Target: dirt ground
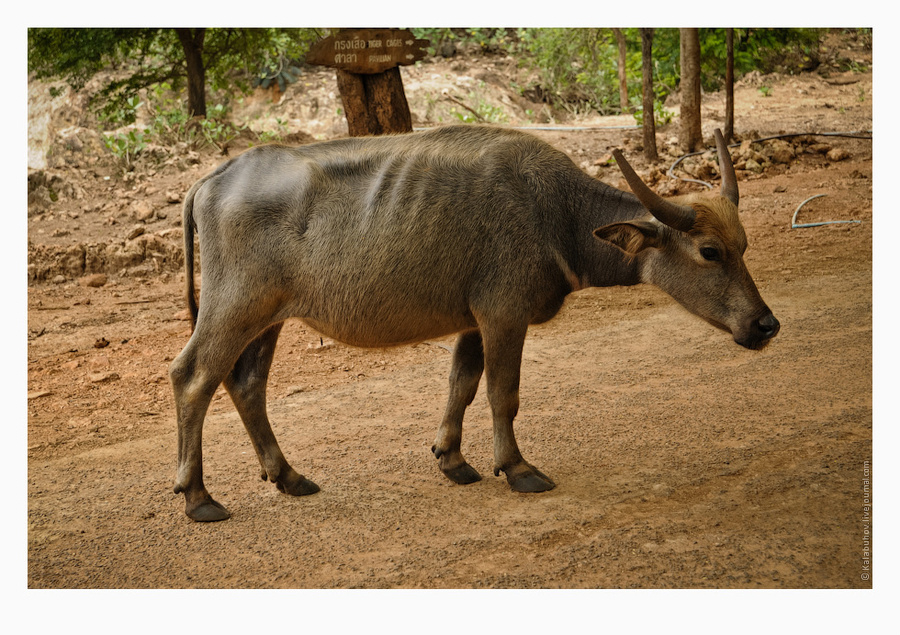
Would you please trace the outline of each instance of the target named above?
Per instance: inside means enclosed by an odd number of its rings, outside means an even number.
[[[227,523],[195,524],[183,514],[183,497],[172,493],[175,463],[174,407],[166,369],[190,336],[183,301],[183,274],[165,249],[88,287],[87,270],[73,276],[44,252],[103,239],[127,243],[136,201],[150,199],[158,211],[143,236],[178,246],[180,204],[163,200],[168,191],[181,191],[223,159],[213,154],[131,181],[95,165],[80,166],[82,196],[29,217],[28,355],[27,578],[28,588],[744,588],[873,588],[865,551],[872,513],[863,488],[872,468],[872,293],[873,267],[872,140],[819,136],[794,147],[796,156],[761,173],[740,171],[741,211],[750,244],[746,260],[766,301],[783,324],[779,336],[762,351],[747,351],[649,286],[585,290],[572,295],[555,321],[531,329],[524,356],[517,436],[525,457],[554,479],[558,487],[540,495],[513,494],[503,478],[493,478],[490,415],[483,388],[467,413],[462,451],[485,480],[459,487],[441,476],[430,450],[445,403],[452,338],[389,350],[361,350],[324,340],[297,321],[284,328],[269,385],[270,418],[289,462],[323,488],[316,496],[292,498],[259,480],[256,456],[224,389],[213,401],[203,432],[207,488],[234,514]],[[736,93],[736,129],[741,135],[872,130],[872,75],[870,71],[825,75],[815,72],[743,82]],[[637,130],[599,129],[622,118],[575,121],[592,129],[534,131],[601,178],[617,183],[615,168],[594,165],[620,146],[643,172]],[[723,124],[724,96],[704,96],[704,136]],[[802,200],[827,193],[803,207],[797,222],[857,220],[861,223],[791,229],[791,217]],[[659,133],[661,142],[678,134],[672,125]],[[841,151],[830,155],[814,141]]]

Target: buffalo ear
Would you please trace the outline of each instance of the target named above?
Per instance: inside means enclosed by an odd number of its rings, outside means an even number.
[[[617,247],[630,256],[634,256],[645,249],[659,246],[659,237],[658,226],[652,223],[644,221],[632,221],[612,224],[595,229],[593,233],[596,238],[610,243]]]

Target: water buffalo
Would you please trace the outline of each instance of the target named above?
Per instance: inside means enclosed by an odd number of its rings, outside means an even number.
[[[554,481],[523,459],[514,437],[522,352],[528,326],[552,319],[569,293],[591,286],[655,284],[696,315],[729,332],[740,346],[759,348],[778,333],[779,323],[761,298],[742,258],[748,241],[738,216],[738,189],[731,160],[720,133],[716,131],[722,191],[663,199],[642,182],[617,150],[614,155],[634,194],[620,191],[586,175],[563,153],[527,133],[487,126],[450,126],[407,135],[342,139],[295,147],[270,145],[254,148],[226,162],[191,188],[183,204],[187,296],[194,334],[170,367],[177,411],[178,453],[175,492],[185,494],[187,516],[200,522],[227,519],[230,513],[209,495],[203,483],[201,441],[204,417],[215,390],[223,381],[246,427],[261,464],[261,475],[287,494],[307,495],[320,489],[289,466],[272,432],[265,407],[266,382],[283,321],[294,316],[335,340],[363,347],[392,346],[460,333],[452,358],[448,403],[432,449],[441,470],[450,480],[464,485],[482,479],[460,452],[463,416],[485,372],[493,423],[495,476],[502,471],[515,492],[539,492],[554,488]],[[199,306],[194,294],[194,229],[199,237],[202,287]]]

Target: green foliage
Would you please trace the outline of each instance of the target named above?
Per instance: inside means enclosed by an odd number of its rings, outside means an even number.
[[[90,78],[102,71],[111,72],[107,81],[96,97],[96,105],[102,118],[113,124],[118,113],[127,112],[129,102],[140,90],[166,84],[179,91],[184,89],[187,76],[187,67],[185,51],[175,29],[159,28],[125,29],[33,28],[28,30],[28,71],[36,78],[62,78],[76,90],[81,89]],[[202,51],[206,89],[213,91],[241,91],[249,89],[252,80],[268,62],[285,58],[302,58],[318,34],[314,29],[290,29],[210,28],[203,30]]]
[[[413,28],[411,30],[417,39],[421,39],[428,40],[429,44],[427,51],[428,55],[435,56],[439,54],[441,44],[445,41],[456,41],[456,36],[451,28]]]
[[[103,135],[103,141],[105,145],[119,160],[125,169],[129,170],[133,169],[135,157],[146,147],[147,140],[145,132],[134,129],[132,129],[125,133]]]
[[[148,134],[160,145],[170,146],[180,142],[185,142],[192,145],[195,141],[195,126],[190,125],[191,120],[180,99],[174,98],[171,84],[163,83],[153,87],[152,96],[148,100],[147,107],[150,117],[150,121],[147,127]]]
[[[674,116],[674,112],[666,110],[662,102],[657,100],[658,101],[654,101],[654,119],[656,126],[662,126],[670,123]],[[635,110],[633,115],[637,125],[642,126],[643,124],[643,108]]]
[[[814,67],[823,29],[790,29],[786,28],[768,29],[736,29],[734,31],[734,67],[736,79],[753,70],[758,70],[765,74],[778,70],[782,72],[797,72]],[[701,45],[701,80],[704,90],[719,90],[724,82],[726,67],[726,29],[700,29]]]
[[[128,101],[125,110],[111,112],[105,123],[110,126],[122,127],[132,125],[139,116],[139,109],[144,108],[146,124],[142,127],[135,127],[119,132],[113,132],[103,135],[104,144],[119,161],[126,171],[133,169],[135,160],[151,143],[168,148],[182,142],[191,147],[207,144],[222,150],[224,145],[236,137],[246,127],[237,127],[228,121],[228,108],[224,103],[209,107],[206,118],[190,117],[179,99],[174,98],[171,85],[162,83],[149,92],[145,102],[136,96]]]
[[[419,39],[428,40],[430,44],[428,51],[429,55],[437,55],[445,41],[464,46],[474,44],[482,53],[498,53],[515,49],[517,40],[516,30],[503,28],[411,28],[411,32]]]
[[[105,110],[100,113],[100,120],[106,129],[113,129],[132,124],[136,121],[138,109],[144,104],[139,95],[135,94],[127,97],[117,104],[117,108],[110,108]]]
[[[418,37],[430,40],[433,53],[446,40],[461,45],[476,45],[486,53],[501,52],[515,56],[521,65],[534,71],[537,78],[533,86],[520,88],[523,92],[534,91],[555,106],[578,112],[589,110],[605,114],[618,113],[620,109],[618,82],[618,49],[611,29],[584,28],[462,29],[412,29]],[[750,70],[793,72],[814,66],[822,30],[818,29],[734,29],[735,77],[739,78]],[[680,79],[680,29],[662,28],[654,30],[653,49],[654,93],[660,102],[676,90]],[[710,91],[720,89],[724,80],[726,60],[725,29],[701,28],[700,32],[701,50],[701,80],[703,88]],[[623,29],[627,43],[626,66],[627,89],[632,96],[642,94],[640,29]],[[667,119],[661,107],[655,107],[657,118]]]
[[[463,123],[502,123],[507,121],[507,116],[501,107],[494,106],[484,101],[479,101],[471,110],[463,109],[451,108],[451,114]]]
[[[28,30],[28,71],[38,78],[64,77],[74,89],[78,90],[100,70],[117,67],[126,57],[126,51],[140,49],[147,34],[148,29],[93,29],[71,28],[33,28]]]
[[[606,115],[619,111],[619,102],[617,64],[617,48],[610,29],[583,28],[573,29],[548,28],[544,29],[520,29],[517,34],[520,63],[537,71],[542,92],[554,105],[576,111],[590,108]],[[626,65],[631,71],[631,83],[640,86],[640,48],[629,52]]]
[[[262,131],[257,134],[258,138],[261,143],[280,142],[288,130],[288,125],[286,121],[276,117],[276,123],[277,129],[274,131]]]
[[[225,119],[226,110],[224,105],[220,104],[211,108],[206,117],[199,120],[199,127],[200,133],[205,142],[216,147],[221,150],[225,144],[236,137],[240,132],[241,128],[236,127]]]

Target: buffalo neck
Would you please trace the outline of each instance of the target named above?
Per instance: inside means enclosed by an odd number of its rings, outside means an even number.
[[[648,213],[634,195],[617,189],[602,182],[584,175],[584,180],[579,189],[580,195],[575,203],[576,211],[578,249],[576,270],[584,286],[602,287],[623,285],[628,286],[640,283],[640,259],[626,256],[620,249],[595,237],[592,231],[608,224],[648,218]]]

